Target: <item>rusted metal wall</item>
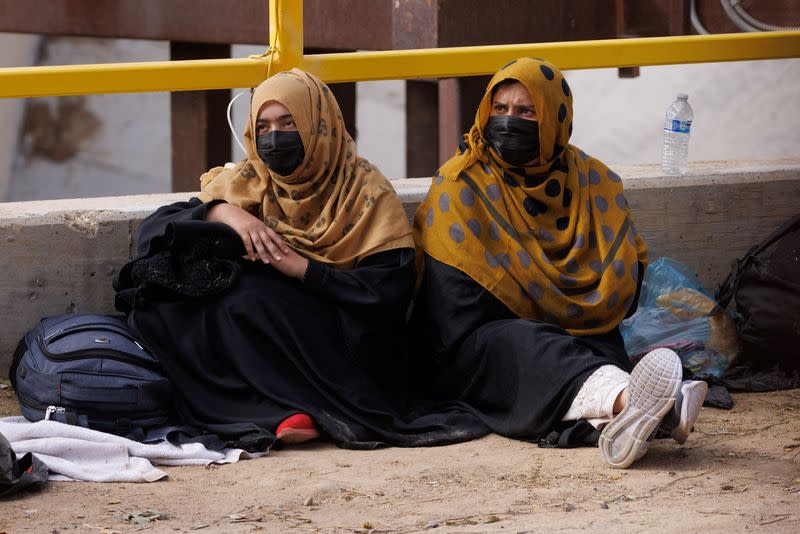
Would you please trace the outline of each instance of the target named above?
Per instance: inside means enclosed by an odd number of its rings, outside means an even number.
[[[639,36],[675,35],[695,33],[689,23],[689,0],[618,0],[618,11],[624,12],[624,33]],[[742,0],[741,5],[748,13],[766,23],[778,25],[800,25],[800,3],[796,0]],[[740,31],[726,15],[719,0],[696,0],[696,10],[703,25],[710,33],[734,33]]]
[[[164,40],[209,43],[267,44],[269,35],[267,0],[28,0],[0,0],[0,31],[22,33]],[[337,49],[372,48],[391,49],[391,2],[368,0],[304,0],[304,28],[306,47]]]

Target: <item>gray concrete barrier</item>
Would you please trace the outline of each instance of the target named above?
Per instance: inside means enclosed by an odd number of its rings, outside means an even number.
[[[22,334],[42,316],[68,312],[112,312],[114,296],[111,284],[116,271],[132,256],[137,228],[141,220],[159,206],[191,197],[186,193],[30,202],[0,203],[0,370],[5,374],[13,351]],[[713,289],[726,275],[733,260],[790,216],[800,211],[800,163],[799,159],[762,162],[709,162],[694,164],[686,177],[664,177],[656,166],[614,167],[622,177],[637,227],[649,243],[651,259],[668,256],[688,264],[707,288]],[[394,180],[409,217],[426,194],[430,178]]]

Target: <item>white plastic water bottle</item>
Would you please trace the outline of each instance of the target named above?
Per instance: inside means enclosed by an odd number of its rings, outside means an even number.
[[[681,175],[686,173],[688,168],[688,151],[690,135],[690,130],[693,118],[693,111],[688,102],[688,95],[679,92],[675,101],[667,108],[664,129],[664,136],[661,167],[664,173],[672,175]]]

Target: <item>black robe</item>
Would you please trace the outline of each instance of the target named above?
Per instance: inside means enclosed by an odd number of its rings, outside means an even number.
[[[430,378],[418,384],[417,396],[457,400],[467,403],[492,431],[505,436],[528,440],[540,440],[555,430],[558,434],[576,424],[561,421],[584,382],[599,366],[611,364],[630,372],[631,366],[618,328],[602,335],[576,337],[554,324],[520,318],[489,292],[463,272],[426,255],[424,276],[415,304],[411,327],[416,337],[412,354],[416,376]],[[579,431],[561,442],[561,446],[573,446],[587,438],[589,442],[597,439],[588,423],[583,422]]]
[[[162,207],[142,222],[137,245],[139,255],[122,269],[114,287],[118,290],[118,308],[129,313],[129,324],[156,353],[176,390],[174,408],[179,423],[188,426],[188,433],[218,435],[226,445],[260,450],[273,443],[276,426],[285,418],[299,412],[310,414],[322,431],[341,447],[370,448],[382,445],[425,446],[468,440],[489,431],[468,409],[457,403],[441,403],[434,407],[410,406],[407,400],[405,317],[414,283],[413,249],[397,249],[370,255],[350,271],[338,270],[312,259],[303,282],[285,276],[270,265],[240,259],[245,252],[240,239],[227,225],[205,221],[209,205],[195,199]]]

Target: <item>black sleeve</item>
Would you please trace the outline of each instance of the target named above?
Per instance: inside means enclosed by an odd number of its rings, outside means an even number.
[[[470,277],[461,271],[426,255],[424,277],[415,301],[412,320],[412,330],[416,336],[415,345],[427,348],[427,354],[432,349],[436,359],[450,353],[458,348],[466,337],[478,328],[491,321],[516,318],[515,314],[493,295]]]
[[[383,305],[389,302],[397,302],[407,306],[414,283],[414,248],[401,248],[373,254],[361,260],[355,268],[349,271],[339,270],[317,261],[309,259],[309,266],[303,280],[303,285],[318,294],[347,307],[369,308]]]
[[[405,352],[406,337],[405,328],[407,313],[415,282],[414,249],[404,248],[377,253],[364,258],[354,269],[347,271],[338,270],[311,259],[302,286],[325,299],[335,303],[343,338],[352,357],[395,399],[402,399],[407,394]]]
[[[163,246],[162,241],[165,237],[167,227],[173,225],[195,221],[205,221],[208,211],[211,207],[224,201],[220,200],[204,203],[195,197],[193,197],[187,201],[178,202],[161,207],[143,220],[139,227],[136,248],[137,252],[136,257],[143,257],[151,255],[154,250]]]

